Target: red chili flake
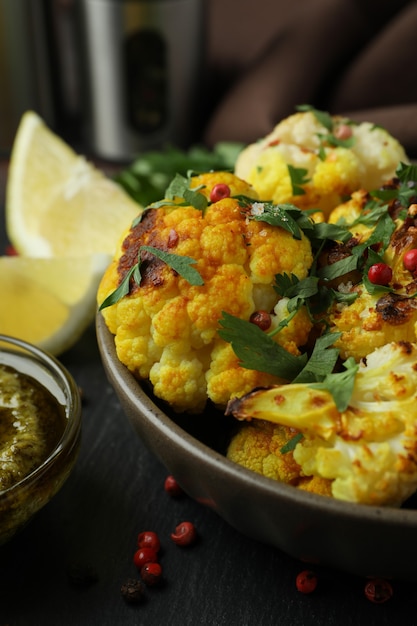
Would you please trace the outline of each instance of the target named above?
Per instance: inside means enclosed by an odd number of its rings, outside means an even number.
[[[174,497],[178,497],[182,495],[184,493],[181,487],[176,480],[173,475],[170,475],[166,477],[164,484],[164,488],[167,493],[171,496]]]
[[[157,552],[152,548],[148,547],[144,547],[138,549],[134,554],[133,559],[134,563],[139,570],[147,563],[152,562],[158,562],[158,557]]]
[[[304,594],[308,594],[313,592],[316,588],[318,583],[318,579],[316,574],[310,570],[303,570],[297,575],[296,580],[296,587],[298,591]]]
[[[392,271],[391,267],[386,264],[381,262],[382,263],[377,263],[371,266],[368,271],[368,278],[371,283],[378,285],[386,286],[391,282],[392,278]]]
[[[171,533],[171,538],[173,542],[177,545],[182,547],[191,545],[196,542],[197,537],[197,533],[194,525],[192,522],[184,521],[177,525],[174,533]]]
[[[162,568],[160,564],[155,562],[151,562],[145,564],[141,569],[140,574],[143,581],[146,585],[150,586],[154,586],[159,584],[162,578]]]
[[[254,312],[250,317],[249,321],[254,324],[258,326],[260,329],[265,331],[269,329],[271,325],[271,316],[268,312],[263,310],[259,310]]]
[[[379,578],[375,578],[369,580],[366,584],[364,590],[365,595],[367,599],[374,603],[380,604],[390,600],[393,594],[393,590],[392,586],[390,582],[384,579]]]
[[[230,197],[231,191],[229,186],[223,183],[217,183],[212,189],[210,193],[210,202],[214,203],[226,198]]]

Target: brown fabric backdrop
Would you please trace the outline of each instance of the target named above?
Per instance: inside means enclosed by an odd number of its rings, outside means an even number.
[[[345,114],[358,121],[367,120],[384,126],[403,143],[411,157],[417,157],[417,1],[402,0],[255,0],[208,0],[208,51],[206,122],[203,139],[209,146],[220,140],[235,140],[249,143],[268,133],[280,120],[294,112],[296,104],[307,103],[332,113]]]

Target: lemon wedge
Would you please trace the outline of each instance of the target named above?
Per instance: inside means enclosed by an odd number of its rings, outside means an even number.
[[[60,354],[76,342],[93,318],[96,306],[96,293],[100,279],[110,260],[110,255],[96,254],[87,257],[35,258],[19,256],[0,256],[0,289],[2,303],[0,309],[0,333],[20,338],[36,345],[55,355]]]
[[[52,131],[35,112],[27,111],[21,119],[12,148],[6,190],[6,229],[10,241],[20,255],[35,257],[74,257],[98,253],[114,254],[120,236],[142,209],[120,186],[76,152]]]

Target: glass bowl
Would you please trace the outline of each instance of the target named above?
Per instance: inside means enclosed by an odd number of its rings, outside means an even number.
[[[81,434],[81,402],[78,388],[69,372],[52,356],[34,346],[16,338],[0,335],[0,541],[0,545],[6,542],[18,531],[59,491],[73,468],[79,451]],[[29,387],[37,390],[42,407],[36,429],[32,430],[33,416],[38,413],[26,401],[21,401],[25,413],[12,409],[18,395],[7,386],[11,373],[14,380],[20,380]],[[19,463],[23,457],[30,458],[30,469],[20,470]],[[41,446],[36,443],[44,427],[46,442]],[[11,445],[18,447],[20,455],[8,452]],[[47,415],[51,418],[51,425],[45,428],[44,423]],[[49,433],[53,425],[53,438]]]

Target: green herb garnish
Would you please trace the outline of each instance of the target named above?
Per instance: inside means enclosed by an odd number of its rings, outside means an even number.
[[[294,356],[273,340],[268,334],[264,332],[256,325],[223,311],[222,317],[219,321],[221,328],[218,333],[221,338],[230,343],[235,353],[240,360],[242,367],[268,373],[287,380],[292,380],[303,368],[307,360],[307,355]]]
[[[303,195],[306,193],[303,187],[305,185],[311,180],[307,176],[309,170],[302,168],[297,168],[289,164],[287,166],[290,177],[292,188],[292,194],[295,196],[299,195]]]
[[[170,182],[177,173],[185,176],[189,170],[199,173],[214,171],[233,171],[237,157],[245,145],[237,142],[220,142],[211,150],[201,146],[192,146],[187,152],[175,147],[169,146],[161,150],[145,152],[139,156],[127,167],[117,174],[114,178],[125,190],[134,199],[143,206],[147,206],[162,199]]]
[[[130,293],[130,279],[133,278],[136,284],[140,286],[142,278],[141,269],[143,262],[141,255],[143,251],[153,254],[171,268],[192,285],[199,286],[203,285],[204,281],[198,271],[193,266],[196,262],[193,258],[174,254],[149,246],[140,246],[138,254],[138,260],[136,264],[131,267],[116,290],[111,293],[103,302],[98,309],[101,310],[116,303]]]

